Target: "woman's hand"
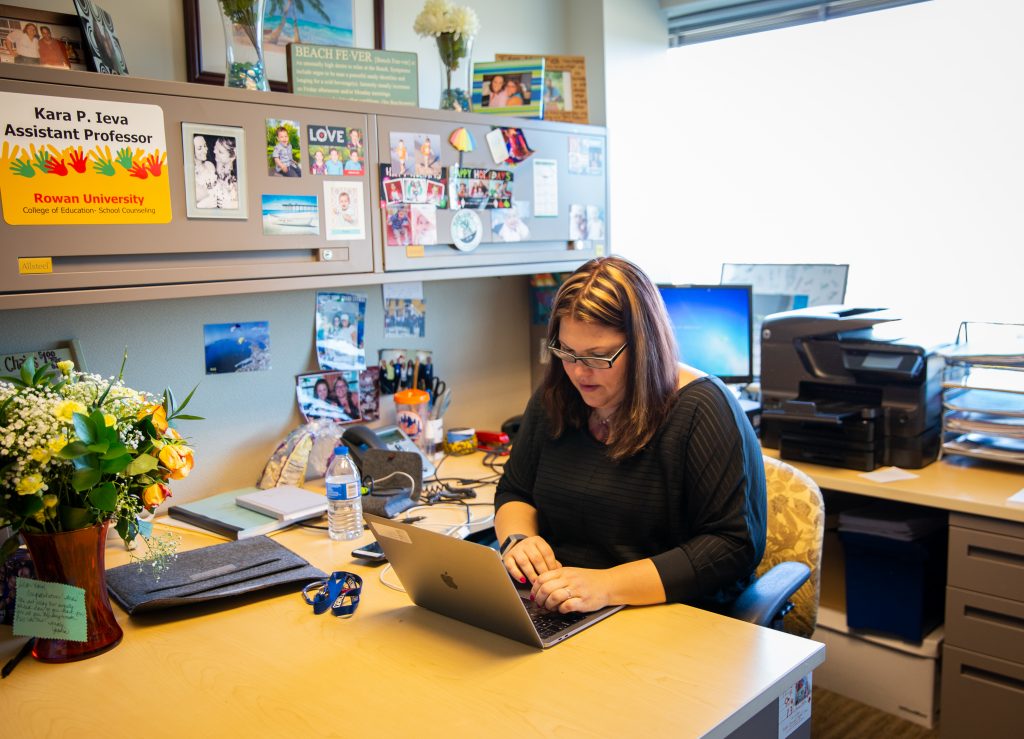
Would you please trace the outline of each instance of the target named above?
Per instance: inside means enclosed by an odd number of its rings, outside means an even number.
[[[562,613],[595,611],[610,604],[610,596],[612,581],[611,571],[568,567],[564,568],[557,567],[540,574],[533,583],[531,599],[541,607]]]
[[[506,568],[512,577],[521,583],[534,582],[543,573],[561,567],[550,545],[541,536],[531,536],[515,543],[506,553],[503,559]]]

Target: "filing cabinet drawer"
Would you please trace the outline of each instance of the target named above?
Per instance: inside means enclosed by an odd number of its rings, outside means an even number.
[[[984,737],[988,739],[1019,739],[1021,730],[1021,707],[1024,703],[1024,665],[1009,662],[947,645],[943,652],[941,716],[940,727],[942,739],[958,739],[964,737]]]
[[[1024,538],[1020,538],[981,531],[949,526],[949,555],[947,585],[958,587],[1024,602]]]
[[[963,648],[986,655],[995,655],[1016,662],[1024,663],[1024,602],[1017,601],[950,587],[946,590],[946,616],[945,620],[946,644]]]

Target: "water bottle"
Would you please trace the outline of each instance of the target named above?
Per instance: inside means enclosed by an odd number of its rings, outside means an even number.
[[[329,535],[332,540],[350,540],[358,538],[363,534],[363,527],[360,473],[351,457],[347,446],[340,445],[335,448],[335,455],[326,473],[326,492],[328,511],[328,525]]]

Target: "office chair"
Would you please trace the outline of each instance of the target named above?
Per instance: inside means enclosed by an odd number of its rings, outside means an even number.
[[[818,485],[807,475],[790,465],[774,458],[764,457],[767,486],[767,541],[764,555],[756,571],[757,580],[748,587],[734,603],[729,615],[739,619],[806,637],[814,631],[817,619],[824,526],[824,505]]]

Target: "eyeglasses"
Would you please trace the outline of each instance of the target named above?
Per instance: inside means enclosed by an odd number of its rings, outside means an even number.
[[[606,357],[590,356],[580,356],[556,346],[555,341],[547,346],[550,352],[564,362],[573,363],[578,362],[589,368],[596,369],[610,369],[618,358],[628,346],[625,343],[611,355]]]

